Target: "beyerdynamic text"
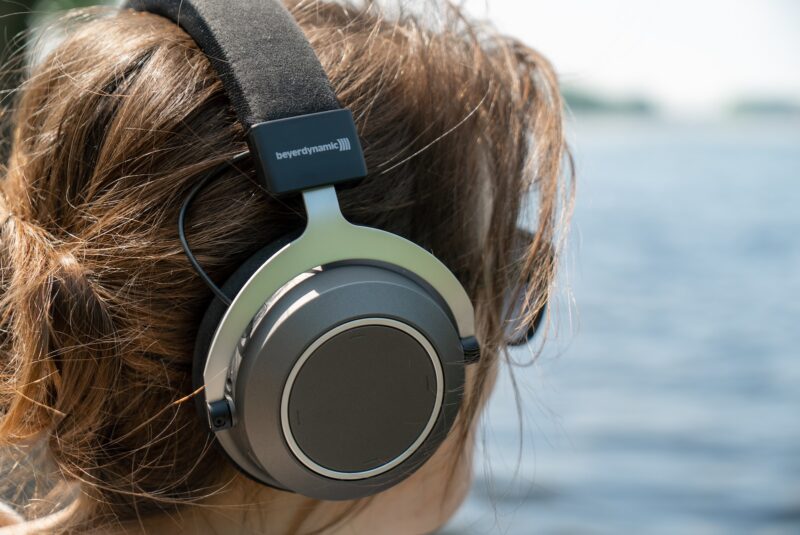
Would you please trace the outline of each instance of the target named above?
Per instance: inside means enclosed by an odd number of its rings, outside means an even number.
[[[280,152],[275,152],[275,156],[277,160],[285,159],[289,159],[297,157],[310,155],[318,153],[336,150],[341,151],[349,151],[352,147],[348,138],[340,138],[335,141],[325,144],[310,146],[306,146],[296,149]]]

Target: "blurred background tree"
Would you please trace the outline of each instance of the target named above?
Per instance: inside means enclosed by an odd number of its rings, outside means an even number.
[[[83,7],[103,3],[97,0],[0,0],[0,59],[5,65],[13,55],[23,50],[27,44],[31,28],[48,14],[76,7]],[[4,76],[1,89],[7,89],[14,86],[19,79],[19,74],[10,73],[10,75]]]
[[[64,10],[111,2],[100,0],[0,0],[0,117],[5,117],[13,101],[13,93],[24,77],[26,61],[25,51],[35,34],[33,30],[50,16]],[[8,155],[10,134],[10,123],[4,120],[0,126],[0,162],[5,162]]]

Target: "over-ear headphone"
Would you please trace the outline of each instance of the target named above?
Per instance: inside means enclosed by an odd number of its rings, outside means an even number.
[[[205,387],[199,398],[200,411],[230,461],[249,477],[265,484],[320,499],[343,500],[375,494],[400,482],[425,463],[448,434],[459,410],[464,387],[464,366],[478,358],[472,305],[466,291],[445,265],[424,249],[394,234],[349,223],[341,214],[334,184],[361,178],[368,173],[351,111],[341,108],[316,55],[289,12],[278,0],[129,0],[128,7],[168,17],[189,34],[210,59],[247,133],[249,147],[259,180],[274,195],[302,193],[308,222],[302,234],[287,236],[261,249],[235,271],[209,306],[199,328],[193,367],[195,387]]]

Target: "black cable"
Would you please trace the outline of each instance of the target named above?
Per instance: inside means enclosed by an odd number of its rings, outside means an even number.
[[[178,222],[178,226],[179,238],[184,251],[192,266],[195,271],[216,296],[221,301],[227,306],[230,306],[232,300],[216,284],[203,269],[192,252],[186,237],[185,230],[185,220],[187,211],[197,194],[208,184],[221,176],[231,167],[233,167],[250,155],[249,151],[245,151],[235,156],[230,160],[221,165],[214,171],[199,181],[190,191],[184,200],[179,213]]]

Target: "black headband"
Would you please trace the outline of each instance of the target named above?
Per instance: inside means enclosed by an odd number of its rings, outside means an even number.
[[[326,185],[364,176],[367,172],[351,113],[339,105],[329,81],[312,48],[292,16],[279,0],[238,0],[234,2],[218,0],[128,0],[127,7],[160,15],[172,20],[188,33],[206,55],[219,76],[241,123],[247,130],[251,151],[261,163],[257,172],[272,193],[284,193]]]

